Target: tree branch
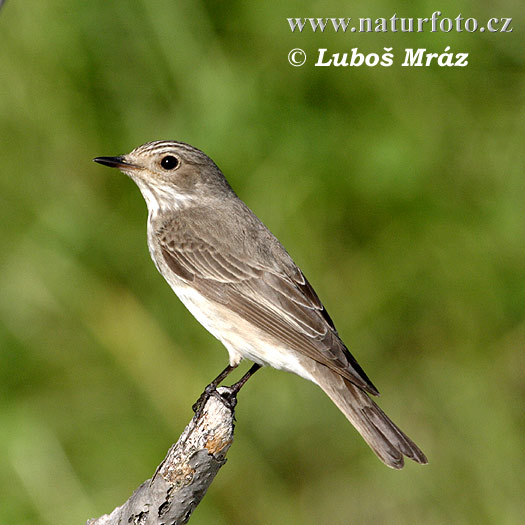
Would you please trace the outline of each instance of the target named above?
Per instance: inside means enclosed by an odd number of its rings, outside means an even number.
[[[226,461],[225,456],[233,441],[235,396],[227,387],[220,387],[211,393],[208,398],[201,396],[202,404],[176,443],[169,450],[164,460],[157,468],[153,477],[142,484],[123,505],[113,510],[111,514],[88,520],[87,525],[107,525],[128,524],[153,525],[166,524],[177,525],[187,523],[193,511],[201,501],[220,468]]]

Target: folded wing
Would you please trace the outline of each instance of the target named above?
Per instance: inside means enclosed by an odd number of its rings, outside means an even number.
[[[331,319],[314,291],[300,270],[296,266],[293,272],[278,271],[274,268],[266,267],[255,261],[221,252],[203,240],[176,238],[166,233],[160,236],[160,248],[165,261],[175,274],[209,299],[221,303],[269,335],[277,341],[329,368],[370,394],[377,395],[378,391],[340,339]]]

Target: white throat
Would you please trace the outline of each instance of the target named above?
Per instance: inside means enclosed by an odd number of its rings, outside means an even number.
[[[154,217],[160,212],[169,210],[176,211],[189,206],[193,200],[193,197],[183,194],[176,193],[170,188],[165,188],[157,186],[153,188],[140,180],[135,179],[136,182],[146,202],[150,217]]]

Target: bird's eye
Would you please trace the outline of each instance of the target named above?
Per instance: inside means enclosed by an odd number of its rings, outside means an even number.
[[[171,155],[169,155],[162,158],[161,162],[161,166],[166,170],[172,170],[176,168],[179,164],[179,160],[175,157]]]

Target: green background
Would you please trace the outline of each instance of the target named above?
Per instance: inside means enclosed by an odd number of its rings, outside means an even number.
[[[137,188],[125,176],[90,162],[94,156],[122,154],[151,139],[178,139],[200,147],[218,163],[235,189],[285,245],[319,293],[345,341],[382,393],[381,406],[421,447],[431,460],[426,468],[411,463],[400,473],[384,467],[320,390],[301,378],[273,370],[261,371],[240,394],[235,440],[229,459],[191,520],[191,524],[520,523],[524,515],[525,274],[524,167],[525,132],[524,9],[520,2],[504,1],[489,9],[474,2],[412,3],[410,9],[384,0],[360,8],[344,2],[243,2],[147,0],[10,1],[0,10],[0,503],[2,524],[72,524],[111,511],[150,475],[191,417],[191,406],[207,383],[226,364],[227,352],[186,311],[151,264],[145,242],[146,206]],[[333,34],[291,33],[286,17],[430,16],[435,9],[450,17],[512,17],[514,33]],[[393,67],[323,68],[312,66],[319,46],[340,53],[356,47],[367,53],[394,47]],[[468,68],[401,68],[405,46],[441,53],[449,44],[454,52],[469,52]],[[293,47],[302,47],[310,58],[303,67],[290,67],[286,56]]]

